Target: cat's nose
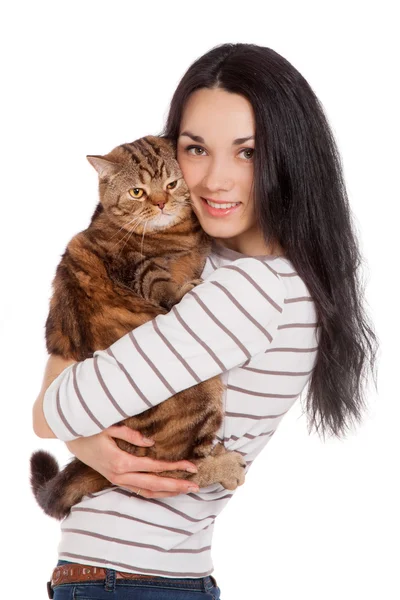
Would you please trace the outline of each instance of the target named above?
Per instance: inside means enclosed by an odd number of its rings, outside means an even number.
[[[151,199],[153,205],[157,205],[162,210],[166,204],[167,203],[167,199],[164,194],[154,194],[154,195]]]

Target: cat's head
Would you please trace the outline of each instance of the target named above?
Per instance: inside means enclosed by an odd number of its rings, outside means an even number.
[[[192,213],[189,190],[184,180],[178,163],[175,158],[175,148],[169,139],[153,136],[146,136],[133,142],[118,146],[104,156],[90,155],[86,157],[99,174],[99,185],[100,201],[110,219],[122,228],[138,233],[149,232],[159,229],[166,229],[189,217]]]

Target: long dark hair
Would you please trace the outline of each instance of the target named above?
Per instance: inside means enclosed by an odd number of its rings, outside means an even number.
[[[183,76],[173,96],[162,136],[177,141],[184,106],[191,93],[200,88],[218,88],[244,96],[252,105],[255,117],[254,190],[256,211],[267,245],[278,240],[292,264],[306,284],[316,304],[320,337],[317,361],[307,389],[306,405],[309,433],[313,427],[324,436],[326,431],[340,438],[354,423],[360,422],[365,408],[364,389],[370,368],[377,387],[375,367],[378,341],[363,307],[364,284],[360,280],[358,270],[363,261],[358,245],[343,176],[340,156],[321,103],[303,76],[284,58],[270,48],[244,43],[227,43],[215,47],[195,61]]]

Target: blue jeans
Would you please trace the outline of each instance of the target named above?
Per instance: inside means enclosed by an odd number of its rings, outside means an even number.
[[[153,580],[128,580],[115,578],[116,571],[112,569],[106,569],[107,579],[103,581],[71,583],[62,584],[54,587],[54,600],[220,600],[220,589],[216,584],[215,579],[209,576],[194,579],[158,577]],[[57,566],[71,562],[69,561],[59,560]]]

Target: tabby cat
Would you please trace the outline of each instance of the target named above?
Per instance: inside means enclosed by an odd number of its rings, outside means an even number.
[[[49,353],[78,361],[91,357],[96,350],[104,350],[128,332],[158,315],[167,313],[188,291],[201,282],[200,278],[212,240],[203,231],[192,209],[189,192],[175,157],[175,145],[165,137],[146,136],[131,143],[120,145],[104,156],[87,156],[89,161],[99,174],[99,202],[96,207],[89,226],[71,239],[56,270],[46,327],[46,346]],[[189,479],[203,487],[217,482],[230,490],[244,483],[244,460],[238,452],[227,452],[223,444],[212,445],[223,418],[222,398],[224,387],[218,376],[182,391],[156,406],[120,422],[155,440],[153,447],[137,447],[114,437],[119,448],[134,455],[169,461],[188,460],[196,464],[198,471],[195,475],[184,471],[164,471],[157,475]],[[46,451],[35,451],[31,457],[31,486],[37,501],[46,514],[61,520],[68,515],[70,508],[88,494],[98,492],[114,484],[75,457],[60,471],[56,459]]]

